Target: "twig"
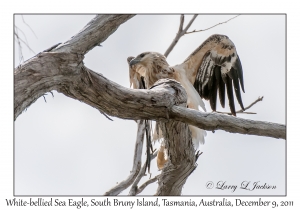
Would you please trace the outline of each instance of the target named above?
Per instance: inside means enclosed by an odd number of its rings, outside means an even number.
[[[45,95],[42,95],[44,99],[45,102],[47,103],[45,96],[47,94],[43,94]]]
[[[254,112],[248,112],[240,111],[235,113],[244,114],[258,114]],[[225,114],[232,115],[232,113],[226,112],[216,111],[216,113]]]
[[[264,96],[260,97],[259,96],[257,100],[256,100],[248,106],[244,109],[246,110],[250,108],[258,102],[263,100]],[[241,111],[240,109],[239,111]]]
[[[62,43],[57,43],[59,44],[56,44],[49,48],[43,51],[44,52],[49,52],[53,49],[60,45]]]
[[[29,46],[29,45],[26,35],[21,29],[16,26],[15,25],[15,29],[14,34],[17,40],[17,41],[19,48],[19,55],[20,63],[22,62],[24,58],[22,52],[22,47],[21,42],[23,42],[30,51],[34,54],[36,54]],[[21,15],[23,22],[26,26],[29,26],[28,27],[34,35],[37,38],[36,34],[34,32],[30,26],[31,25],[27,24],[25,20],[24,19],[23,15]],[[23,35],[25,39],[25,41],[21,38],[20,37],[18,33],[19,30]]]
[[[241,110],[243,109],[236,111],[236,113],[251,114],[257,114],[253,112],[244,112],[249,109],[258,102],[263,100],[263,98],[264,96],[261,97],[257,97],[259,98],[257,99],[249,105],[250,106],[245,107],[245,110]],[[232,115],[232,113],[226,112],[215,111],[218,113]]]
[[[159,176],[158,174],[157,176],[156,176],[153,178],[148,180],[137,189],[136,195],[141,193],[147,186],[157,181]]]
[[[210,29],[222,24],[226,23],[235,18],[239,16],[239,15],[234,16],[236,17],[231,18],[226,21],[222,22],[208,28],[201,30],[195,30],[188,32],[187,32],[184,34],[189,34],[198,32],[202,32]]]
[[[18,31],[16,27],[16,31],[15,29],[14,34],[16,38],[18,44],[19,50],[19,59],[20,63],[18,64],[21,64],[24,59],[22,51],[22,47],[19,37],[18,39],[19,35],[18,37]]]
[[[21,15],[22,19],[24,24],[28,26],[28,27],[32,32],[37,39],[38,39],[38,38],[33,30],[30,26],[30,25],[25,22],[23,15]]]
[[[112,119],[105,113],[101,111],[99,111],[101,114],[105,116],[108,120],[113,121],[113,119]]]
[[[173,49],[178,42],[181,37],[185,34],[194,21],[196,19],[197,15],[194,15],[192,19],[189,22],[185,28],[183,30],[184,19],[184,15],[181,15],[180,19],[180,23],[178,31],[176,36],[173,41],[164,54],[164,55],[166,58]]]
[[[14,28],[15,26],[15,31],[19,31],[18,32],[20,31],[23,35],[27,44],[29,45],[29,43],[27,39],[26,35],[20,28],[15,25]]]
[[[33,53],[36,54],[24,40],[22,40],[18,34],[19,33],[14,32],[14,33],[18,40],[19,40],[24,43],[29,50]]]

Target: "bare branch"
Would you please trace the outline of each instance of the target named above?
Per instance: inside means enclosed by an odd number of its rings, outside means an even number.
[[[253,112],[244,112],[249,109],[258,102],[263,100],[263,95],[262,97],[258,97],[258,99],[257,99],[249,105],[250,106],[245,107],[245,110],[239,109],[241,110],[236,111],[236,113],[249,114],[257,114]],[[215,112],[218,113],[232,115],[232,113],[227,112],[223,112],[217,111]]]
[[[143,145],[145,130],[145,121],[143,120],[139,120],[137,123],[138,126],[137,135],[134,154],[133,166],[129,176],[123,181],[119,183],[114,187],[108,191],[104,194],[105,196],[112,195],[117,195],[120,193],[132,184],[139,173],[141,168],[141,157]]]
[[[157,181],[159,176],[158,174],[157,176],[156,176],[153,178],[148,180],[137,189],[136,195],[141,193],[147,186]]]
[[[183,29],[184,19],[184,15],[182,14],[180,17],[180,22],[178,32],[179,34]]]
[[[239,16],[240,15],[237,15],[232,18],[228,19],[228,20],[217,24],[208,28],[201,30],[194,30],[190,32],[186,32],[185,34],[189,34],[198,32],[202,32],[210,29],[222,24],[226,23],[235,18]]]
[[[257,121],[230,116],[222,114],[214,113],[205,113],[193,110],[194,109],[188,109],[176,106],[172,106],[172,113],[170,118],[184,122],[206,130],[214,131],[217,130],[223,130],[232,133],[237,133],[251,135],[265,136],[269,137],[286,139],[286,126],[281,124],[259,121]]]
[[[25,82],[29,80],[32,85],[35,76],[41,80],[45,79],[46,74],[43,70],[50,71],[54,70],[50,76],[63,78],[65,74],[57,68],[67,69],[70,75],[70,79],[66,78],[65,82],[67,81],[71,82],[72,75],[76,77],[81,70],[82,66],[83,55],[82,52],[86,52],[105,40],[123,23],[134,16],[132,15],[99,15],[92,19],[84,29],[64,44],[55,49],[67,53],[61,54],[48,54],[49,56],[45,56],[45,53],[41,53],[30,59],[20,66],[15,69],[15,81],[20,82]],[[15,94],[19,91],[25,94],[23,98],[21,103],[16,95],[15,100],[15,119],[24,110],[33,103],[45,92],[53,90],[55,83],[49,81],[49,83],[44,83],[45,86],[39,91],[35,92],[31,92],[27,87],[22,90],[17,87],[20,86],[15,83]],[[61,55],[63,60],[65,59],[66,63],[61,66],[61,62],[56,55]],[[35,85],[31,91],[36,88],[38,88],[39,82]],[[32,71],[36,71],[36,76],[31,75]],[[74,51],[74,54],[67,54],[71,51]],[[50,69],[49,63],[54,67]],[[26,71],[27,67],[32,70]],[[21,49],[21,44],[18,45]],[[21,77],[24,76],[23,80]],[[18,77],[18,75],[22,76]]]
[[[244,110],[248,110],[249,109],[258,102],[263,100],[264,96],[260,97],[257,98],[259,99],[257,99],[248,106],[244,108],[246,109]],[[243,112],[243,110],[239,110],[238,112]]]
[[[194,21],[198,15],[194,15],[187,25],[182,32],[182,36],[185,34]]]
[[[130,190],[129,195],[133,196],[139,194],[137,193],[138,189],[138,184],[143,177],[147,175],[145,173],[146,171],[147,165],[146,161],[143,166],[135,180]],[[157,156],[157,152],[156,152],[152,154],[151,155],[151,161]],[[141,191],[139,193],[143,191],[141,189]]]
[[[186,32],[192,24],[196,18],[197,16],[198,15],[194,15],[193,18],[192,18],[184,29],[181,28],[183,28],[184,20],[184,15],[181,15],[180,20],[179,30],[178,31],[173,41],[164,54],[165,57],[167,57],[173,49],[179,40]]]

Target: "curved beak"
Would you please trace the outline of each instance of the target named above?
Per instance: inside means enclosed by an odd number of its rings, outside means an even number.
[[[131,66],[132,66],[140,62],[140,58],[135,58],[131,60],[129,64]]]

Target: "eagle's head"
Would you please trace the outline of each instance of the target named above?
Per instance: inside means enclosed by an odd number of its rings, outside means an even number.
[[[138,55],[138,56],[133,59],[130,56],[130,60],[131,59],[129,63],[130,67],[134,66],[138,69],[145,69],[144,73],[140,73],[145,79],[147,88],[151,87],[157,80],[167,78],[173,78],[173,74],[174,70],[170,68],[165,56],[159,53],[155,52],[145,52]]]
[[[165,68],[169,66],[166,60],[166,57],[163,55],[159,53],[155,52],[143,52],[129,62],[130,66],[138,64],[139,65],[141,65],[147,68],[152,68],[154,64],[155,65],[158,65]]]

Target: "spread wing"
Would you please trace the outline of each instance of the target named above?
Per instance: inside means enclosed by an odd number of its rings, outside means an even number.
[[[181,65],[185,70],[188,78],[202,98],[209,100],[212,110],[216,112],[217,92],[219,95],[220,103],[224,109],[225,103],[225,88],[226,90],[230,109],[232,114],[236,116],[234,101],[233,90],[234,89],[237,100],[243,110],[244,108],[242,101],[240,87],[241,87],[244,93],[244,87],[242,65],[233,43],[226,35],[212,35],[185,60]]]
[[[130,87],[133,87],[135,89],[146,89],[145,86],[144,78],[145,74],[145,69],[143,69],[140,65],[138,66],[135,65],[131,66],[129,64],[129,73],[130,83]],[[128,65],[132,59],[134,59],[133,55],[127,58]]]

